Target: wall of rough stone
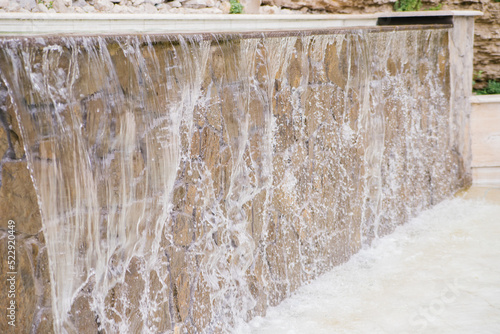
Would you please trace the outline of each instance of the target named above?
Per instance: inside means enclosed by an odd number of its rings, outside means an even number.
[[[231,5],[228,0],[80,0],[76,1],[68,0],[0,0],[0,12],[28,12],[51,13],[138,13],[154,14],[156,13],[171,14],[229,14]],[[301,11],[266,5],[261,6],[260,0],[240,0],[244,7],[244,13],[251,14],[276,14],[299,13],[308,12],[307,8]]]
[[[63,328],[70,333],[124,332],[226,333],[239,321],[257,315],[289,296],[297,287],[345,260],[373,239],[386,234],[422,210],[442,200],[470,182],[463,147],[463,111],[451,85],[450,75],[459,75],[465,65],[451,62],[449,29],[411,30],[388,27],[361,31],[344,30],[306,34],[235,35],[178,37],[168,36],[85,38],[3,40],[0,54],[2,179],[0,194],[0,239],[4,248],[9,218],[18,223],[18,325],[37,333],[61,332]],[[8,301],[3,284],[0,301]],[[9,328],[2,316],[0,328]]]
[[[34,323],[38,333],[50,333],[52,329],[52,316],[48,257],[37,198],[28,168],[22,137],[11,98],[7,93],[7,89],[2,80],[0,84],[0,208],[0,253],[3,257],[0,263],[0,279],[5,283],[0,286],[0,330],[5,333],[30,333]],[[15,243],[15,268],[9,268],[7,260],[8,248],[8,220],[14,220],[16,236]],[[7,310],[10,300],[15,300],[17,309],[15,327],[8,326]],[[9,298],[7,279],[11,277],[7,272],[17,272],[15,283],[15,298]]]

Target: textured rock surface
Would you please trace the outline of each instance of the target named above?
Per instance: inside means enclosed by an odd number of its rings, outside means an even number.
[[[42,45],[27,39],[26,44],[4,42],[0,56],[0,71],[11,89],[2,101],[2,148],[15,152],[13,132],[10,145],[6,129],[11,129],[28,150],[2,159],[3,178],[1,192],[2,225],[10,218],[18,221],[19,259],[22,325],[41,333],[66,330],[72,333],[95,333],[98,328],[110,332],[226,333],[237,321],[263,313],[268,306],[277,304],[299,286],[347,258],[373,239],[388,233],[421,210],[445,198],[470,181],[464,169],[463,138],[450,135],[461,132],[457,114],[464,111],[451,109],[450,73],[456,76],[462,67],[450,69],[448,29],[424,31],[348,32],[335,35],[241,38],[234,36],[212,40],[195,37],[169,41],[168,37],[70,38]],[[21,120],[23,137],[12,113],[16,107]],[[6,227],[0,226],[0,238],[5,242]],[[37,193],[26,168],[28,162]],[[10,64],[23,64],[15,72]],[[79,73],[69,81],[68,73]]]
[[[0,332],[5,333],[26,333],[32,331],[36,333],[53,333],[48,256],[45,243],[37,197],[29,172],[20,133],[11,99],[5,94],[6,88],[3,83],[3,77],[0,76],[0,194],[0,254],[4,255],[0,263],[1,282],[7,282],[7,272],[17,272],[15,285],[16,317],[16,327],[9,326],[3,310],[0,320]],[[15,223],[15,268],[8,268],[7,263],[7,257],[8,223],[12,219]],[[7,284],[2,284],[0,288],[0,309],[6,310],[11,298],[7,298]]]

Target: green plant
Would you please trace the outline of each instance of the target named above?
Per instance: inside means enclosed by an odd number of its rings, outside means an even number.
[[[433,7],[431,7],[425,10],[433,11],[436,11],[441,10],[441,9],[443,5],[442,3],[438,4],[437,6]]]
[[[483,70],[480,70],[473,73],[473,78],[472,85],[474,86],[476,84],[476,80],[482,80],[483,77],[482,76],[484,72]]]
[[[475,90],[475,92],[478,96],[479,95],[500,94],[500,81],[489,80],[488,83],[487,87],[481,90]]]
[[[229,13],[232,14],[239,14],[243,12],[243,7],[239,0],[230,0],[230,9]]]
[[[399,12],[404,11],[418,11],[422,5],[421,0],[398,0],[394,5],[394,10]]]
[[[37,0],[37,3],[40,4],[45,4],[45,5],[48,9],[52,9],[53,7],[53,5],[54,1],[52,0],[48,2],[45,0]]]

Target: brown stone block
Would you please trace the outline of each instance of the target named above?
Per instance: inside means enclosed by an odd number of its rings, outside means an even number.
[[[0,160],[2,159],[9,148],[8,138],[7,137],[7,133],[1,124],[0,125]]]
[[[326,45],[325,56],[325,63],[324,63],[326,75],[329,81],[341,88],[344,89],[347,82],[347,66],[341,63],[337,49],[337,45],[333,43]],[[342,51],[345,51],[345,47],[343,45]]]
[[[141,298],[145,288],[145,283],[142,277],[143,263],[139,258],[133,257],[125,273],[125,279],[123,283],[119,283],[109,290],[108,294],[105,299],[105,309],[107,318],[114,321],[117,324],[127,318],[131,329],[136,333],[143,325],[140,312],[137,312]],[[113,331],[117,329],[108,328],[108,330]]]
[[[287,70],[288,78],[288,82],[292,88],[296,88],[300,86],[302,82],[303,73],[307,71],[303,68],[303,48],[302,41],[298,38],[291,55],[290,62],[288,66],[288,72]]]
[[[214,168],[218,166],[220,159],[220,140],[221,142],[220,134],[214,131],[209,127],[205,127],[201,132],[201,142],[200,146],[201,150],[201,157],[209,171],[214,172]]]
[[[390,76],[396,76],[400,70],[401,66],[400,62],[398,59],[388,58],[386,67],[387,71]]]
[[[46,307],[50,307],[52,302],[51,299],[51,286],[50,269],[48,259],[48,255],[44,240],[40,240],[40,244],[32,243],[31,245],[33,249],[39,248],[34,261],[34,272],[37,283],[36,287],[37,289],[36,293],[41,299],[40,304]],[[40,233],[37,239],[43,239],[39,236],[44,234]]]
[[[286,297],[288,287],[287,276],[287,263],[286,258],[284,254],[286,250],[280,247],[281,245],[278,244],[279,240],[278,239],[276,243],[272,243],[266,246],[266,259],[269,267],[270,275],[270,285],[280,289],[274,293],[270,291],[271,295],[269,296],[270,300],[274,300],[275,302],[279,302]]]
[[[54,139],[50,139],[48,140],[43,140],[38,143],[38,149],[39,151],[38,156],[40,159],[49,160],[54,160],[56,159],[57,149],[57,141]]]
[[[23,65],[30,72],[30,76],[24,76],[22,72],[16,80],[20,80],[19,84],[21,89],[21,93],[27,105],[41,105],[51,103],[53,101],[62,102],[68,99],[67,89],[60,89],[65,83],[66,75],[71,71],[70,67],[71,61],[71,51],[67,48],[58,46],[53,44],[54,48],[49,47],[41,48],[34,47],[29,49],[26,55],[16,55]]]
[[[133,59],[133,55],[125,55],[124,50],[118,43],[108,43],[107,47],[113,66],[114,73],[112,73],[118,81],[118,83],[125,94],[129,95],[137,93],[139,90],[139,81],[137,76],[138,64],[137,60]],[[102,80],[105,78],[98,77],[97,85],[90,84],[86,81],[91,78],[95,78],[96,74],[89,73],[89,65],[85,64],[82,78],[83,84],[78,85],[85,87],[84,95],[89,95],[101,90],[104,86]],[[128,47],[133,48],[133,45]]]
[[[269,87],[274,86],[274,79],[275,79],[269,71],[269,66],[268,62],[269,56],[269,51],[266,47],[264,43],[259,43],[257,46],[256,56],[255,63],[255,79],[257,80],[258,86],[260,90],[269,94]]]
[[[197,303],[193,303],[192,312],[192,320],[198,332],[202,332],[209,324],[212,319],[212,309],[210,297],[210,292],[209,294],[207,283],[202,273],[197,276],[196,287],[193,294],[193,298]]]
[[[180,274],[175,278],[174,297],[174,302],[179,316],[181,321],[184,322],[188,317],[190,309],[191,292],[190,289],[190,278],[191,276],[186,269],[182,269]]]
[[[250,129],[255,130],[258,128],[264,128],[268,120],[269,122],[270,107],[263,99],[262,95],[260,95],[264,93],[252,89],[249,93],[248,102],[248,106],[246,112],[250,117]]]
[[[25,333],[30,332],[37,307],[36,282],[35,274],[33,270],[33,258],[30,242],[20,233],[16,233],[15,244],[10,244],[15,247],[15,268],[7,267],[8,243],[7,233],[0,241],[1,254],[5,254],[5,266],[0,267],[2,270],[1,278],[4,283],[1,289],[1,300],[0,304],[3,310],[0,322],[0,327],[6,333],[10,333],[9,329],[15,329],[15,333]],[[13,300],[16,309],[15,314],[15,328],[6,323],[11,320],[6,317],[7,313],[7,309],[11,304]],[[12,271],[16,274],[7,274]]]
[[[280,248],[284,250],[283,252],[286,259],[284,264],[286,269],[286,274],[288,282],[288,293],[295,291],[299,287],[302,282],[301,265],[301,258],[299,242],[299,237],[293,227],[292,222],[293,218],[298,214],[295,212],[287,212],[281,221],[281,225],[278,244]]]
[[[104,97],[100,97],[90,99],[82,103],[83,117],[83,134],[87,144],[92,153],[96,155],[96,157],[101,158],[105,157],[111,149],[113,141],[114,134],[116,127],[115,117],[108,108],[106,101]]]
[[[267,190],[262,190],[253,198],[251,210],[251,233],[255,241],[256,240],[260,240],[264,226],[265,226],[267,218],[266,213],[268,205],[266,202]]]
[[[127,73],[128,67],[125,59],[120,58],[120,53],[123,54],[117,43],[109,43],[107,53],[109,54],[112,64],[118,58],[124,62],[123,66],[113,66],[107,62],[105,50],[102,54],[94,48],[82,48],[74,50],[76,54],[76,69],[78,74],[75,81],[72,86],[73,95],[76,100],[85,99],[97,93],[106,91],[115,93],[120,90],[120,80],[113,80],[118,74],[118,79],[123,79],[122,73],[125,72],[133,77],[133,73]]]
[[[247,272],[246,280],[248,285],[248,289],[252,297],[256,304],[247,314],[249,319],[250,319],[256,316],[264,316],[266,311],[267,303],[267,298],[265,290],[263,286],[259,282],[257,278],[253,273]]]
[[[309,86],[304,94],[304,113],[306,125],[306,135],[309,137],[317,130],[322,123],[326,122],[331,123],[334,119],[334,107],[337,102],[331,96],[336,96],[337,88],[329,84],[324,84],[322,85],[315,85]]]
[[[0,228],[7,229],[7,222],[12,219],[16,222],[16,231],[33,235],[38,233],[42,227],[37,198],[27,166],[27,162],[5,162],[2,166],[2,186],[0,190]]]
[[[327,53],[325,50],[327,42],[325,36],[313,36],[310,41],[309,45],[308,54],[308,80],[309,84],[319,84],[326,83],[328,79],[327,74],[325,70],[325,57]]]
[[[97,333],[99,330],[98,325],[96,321],[96,316],[91,308],[92,298],[89,294],[81,293],[75,300],[72,304],[71,309],[69,316],[69,320],[75,328],[77,333]]]
[[[208,59],[211,66],[212,78],[216,84],[229,84],[238,82],[240,79],[239,74],[240,52],[240,40],[231,40],[231,42],[221,41],[214,43],[211,47],[211,57]]]
[[[224,101],[219,97],[218,92],[215,86],[216,85],[212,85],[207,93],[208,100],[204,108],[204,114],[206,118],[207,124],[217,131],[221,131],[223,124],[223,118],[221,112],[221,105]]]
[[[121,322],[124,317],[124,307],[122,302],[120,299],[120,293],[123,288],[123,284],[119,283],[112,288],[108,291],[108,293],[105,298],[105,315],[107,319],[112,321],[117,324]]]
[[[125,278],[124,283],[125,291],[123,291],[123,297],[127,298],[129,305],[127,305],[127,310],[125,314],[130,322],[130,327],[133,332],[138,332],[143,326],[142,318],[139,311],[138,313],[137,311],[140,305],[141,298],[145,291],[145,283],[143,277],[144,266],[143,259],[133,257],[125,273]]]
[[[174,211],[179,211],[183,209],[185,205],[186,199],[186,187],[185,183],[180,183],[175,186],[173,193],[173,204],[175,207]]]
[[[50,334],[54,333],[53,325],[53,321],[52,308],[48,307],[50,308],[44,308],[40,310],[38,316],[39,321],[38,325],[33,327],[32,332],[32,333],[39,334]]]
[[[292,98],[292,92],[290,86],[284,86],[283,88],[277,91],[277,93],[273,99],[273,114],[276,116],[281,116],[285,115],[291,117],[293,113]]]
[[[276,142],[275,149],[275,154],[282,154],[287,151],[291,149],[295,144],[296,139],[295,137],[296,133],[294,131],[292,122],[291,117],[287,116],[280,116],[275,118],[276,122],[276,128],[277,130],[274,137]]]
[[[178,246],[187,246],[191,244],[194,240],[194,234],[193,219],[192,215],[183,214],[179,214],[174,218],[173,233],[173,237],[174,243]]]
[[[233,170],[233,160],[234,158],[230,149],[227,145],[223,148],[221,148],[221,169],[220,176],[221,188],[220,190],[222,198],[224,198],[228,196],[231,183],[231,177]]]
[[[240,133],[240,126],[239,117],[242,111],[238,107],[237,102],[237,98],[234,94],[234,91],[229,87],[225,87],[222,92],[221,97],[223,103],[221,104],[222,114],[224,125],[223,130],[223,139],[226,143],[230,145],[232,151],[237,151],[238,147],[238,140]]]
[[[169,303],[169,296],[171,293],[169,283],[170,278],[168,272],[162,273],[160,278],[157,272],[153,270],[149,275],[149,298],[157,308],[149,310],[149,318],[153,327],[156,332],[163,332],[171,329],[171,323]]]
[[[265,241],[266,245],[275,242],[277,237],[277,230],[279,229],[279,225],[278,214],[274,205],[274,197],[269,209],[270,213],[269,213],[268,217],[264,217],[267,219],[266,224],[265,226],[264,224],[265,229],[262,234],[262,240]]]

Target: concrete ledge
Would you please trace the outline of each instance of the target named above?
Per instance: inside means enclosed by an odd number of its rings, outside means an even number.
[[[481,16],[484,14],[479,11],[466,11],[468,10],[460,11],[452,10],[450,11],[417,11],[397,12],[377,13],[378,17],[422,17],[443,16]]]
[[[473,181],[473,185],[500,185],[500,167],[472,167]]]
[[[379,17],[423,16],[427,17],[438,16],[472,16],[481,15],[481,12],[473,11],[434,11],[426,12],[387,13],[367,14],[275,15],[263,15],[241,14],[235,15],[213,14],[85,14],[71,13],[67,14],[59,13],[0,13],[0,35],[13,35],[26,34],[30,35],[53,34],[94,34],[141,33],[182,33],[205,32],[245,32],[252,31],[324,29],[340,27],[360,27],[375,26]]]
[[[237,15],[195,14],[184,15],[172,14],[78,14],[6,13],[0,15],[0,34],[43,34],[66,33],[70,34],[123,33],[182,33],[205,32],[240,32],[274,30],[320,29],[340,27],[365,26],[375,26],[377,18],[373,15],[284,15],[280,16],[243,14]]]
[[[475,95],[471,96],[471,100],[470,98],[472,104],[483,104],[496,103],[500,103],[500,94],[496,94],[492,95]],[[498,110],[499,111],[500,113],[500,110]]]
[[[472,145],[472,162],[473,184],[489,184],[493,183],[500,184],[500,95],[476,95],[471,97],[472,110],[471,119]]]

